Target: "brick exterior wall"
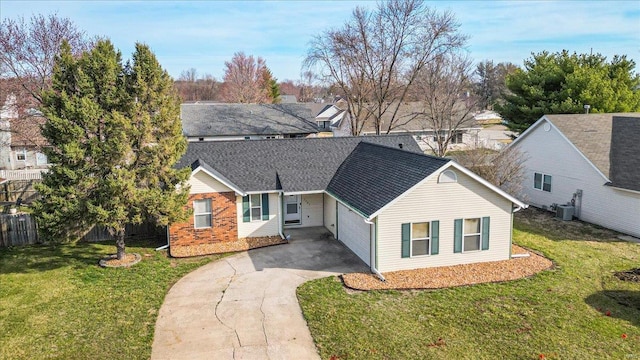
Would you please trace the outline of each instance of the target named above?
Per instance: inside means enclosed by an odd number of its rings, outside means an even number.
[[[211,199],[212,215],[212,228],[195,229],[194,224],[194,217],[193,214],[187,222],[172,224],[169,228],[171,254],[180,247],[198,247],[202,245],[207,245],[228,242],[233,242],[238,240],[237,223],[236,197],[234,192],[225,192],[221,193],[213,193],[191,194],[188,201],[187,208],[193,211],[193,200]]]

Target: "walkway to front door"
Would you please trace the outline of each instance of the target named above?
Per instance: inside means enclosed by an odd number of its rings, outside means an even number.
[[[296,287],[309,280],[349,272],[365,272],[369,270],[364,263],[340,243],[332,238],[323,227],[285,230],[292,237],[289,244],[253,250],[237,254],[206,265],[189,274],[176,283],[167,294],[158,316],[152,350],[152,359],[319,359],[317,352],[296,298]]]

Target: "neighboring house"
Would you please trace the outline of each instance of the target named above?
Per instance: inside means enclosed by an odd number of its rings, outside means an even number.
[[[45,119],[40,112],[34,109],[30,109],[26,111],[26,116],[20,116],[15,105],[15,97],[10,94],[0,112],[0,166],[1,176],[7,177],[11,180],[18,179],[25,179],[40,178],[40,171],[48,169],[49,165],[46,155],[42,152],[42,148],[47,145],[45,138],[41,135],[40,126],[44,123]],[[27,172],[29,176],[23,177]]]
[[[315,118],[319,132],[327,132],[332,134],[332,136],[349,136],[348,126],[343,126],[343,122],[347,117],[347,111],[337,103],[333,104],[327,104],[319,111]]]
[[[278,97],[279,103],[283,104],[294,103],[298,103],[297,98],[295,95],[289,95],[283,94],[285,95],[281,95]]]
[[[493,112],[489,113],[483,112],[473,116],[469,116],[469,120],[465,122],[455,130],[449,145],[449,150],[461,150],[480,147],[485,148],[500,149],[510,142],[512,133],[505,126],[500,123],[499,115]],[[421,103],[416,102],[409,102],[400,107],[393,128],[389,133],[397,135],[403,134],[412,135],[416,140],[423,151],[430,151],[432,146],[436,146],[437,137],[447,136],[449,129],[442,129],[437,135],[430,123],[418,114],[423,111]],[[351,124],[344,99],[342,103],[330,104],[325,106],[316,117],[319,131],[331,131],[334,136],[351,136]],[[362,129],[361,135],[375,135],[376,131],[371,117]],[[388,111],[383,117],[381,127],[382,134],[386,133],[392,112]],[[498,123],[494,122],[498,115]]]
[[[513,142],[511,146],[521,151],[527,159],[525,163],[526,178],[523,188],[531,204],[540,208],[553,209],[558,205],[573,204],[574,215],[579,219],[640,238],[640,113],[622,113],[620,114],[591,114],[545,115],[535,123]]]
[[[527,206],[454,162],[446,159],[424,155],[412,137],[391,135],[374,137],[337,137],[302,139],[189,143],[187,152],[177,165],[192,167],[188,207],[195,210],[188,222],[173,224],[169,227],[171,253],[205,254],[213,243],[227,242],[229,250],[241,238],[281,236],[291,227],[324,227],[376,272],[502,260],[509,259],[511,254],[512,212]]]
[[[244,104],[212,103],[186,103],[181,105],[181,116],[183,132],[189,141],[250,140],[262,139],[306,137],[315,135],[318,131],[314,121],[314,116],[309,108],[303,104]]]

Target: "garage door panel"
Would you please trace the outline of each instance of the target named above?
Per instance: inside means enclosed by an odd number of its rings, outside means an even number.
[[[368,265],[370,264],[370,225],[364,222],[364,219],[356,213],[350,210],[342,204],[338,204],[338,239],[344,243],[349,248],[361,259]]]

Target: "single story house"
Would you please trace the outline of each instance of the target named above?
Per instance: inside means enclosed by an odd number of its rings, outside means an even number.
[[[343,137],[248,141],[202,142],[189,143],[187,152],[177,165],[192,167],[188,208],[195,210],[188,222],[172,224],[168,229],[171,255],[209,253],[212,244],[225,242],[231,245],[243,238],[278,236],[284,238],[288,227],[324,227],[368,265],[374,273],[417,268],[502,260],[509,259],[511,254],[512,213],[527,206],[451,160],[424,155],[413,138],[407,135]]]
[[[579,219],[640,238],[640,113],[626,113],[610,114],[580,114],[546,115],[542,117],[513,142],[510,146],[524,153],[526,160],[524,164],[527,176],[523,188],[531,204],[538,207],[554,210],[562,204],[562,211],[570,211]],[[564,205],[570,205],[567,210]]]
[[[312,111],[304,104],[297,103],[275,104],[209,103],[205,102],[181,104],[181,117],[183,132],[189,142],[206,141],[235,140],[245,140],[291,138],[314,136],[318,132]]]

